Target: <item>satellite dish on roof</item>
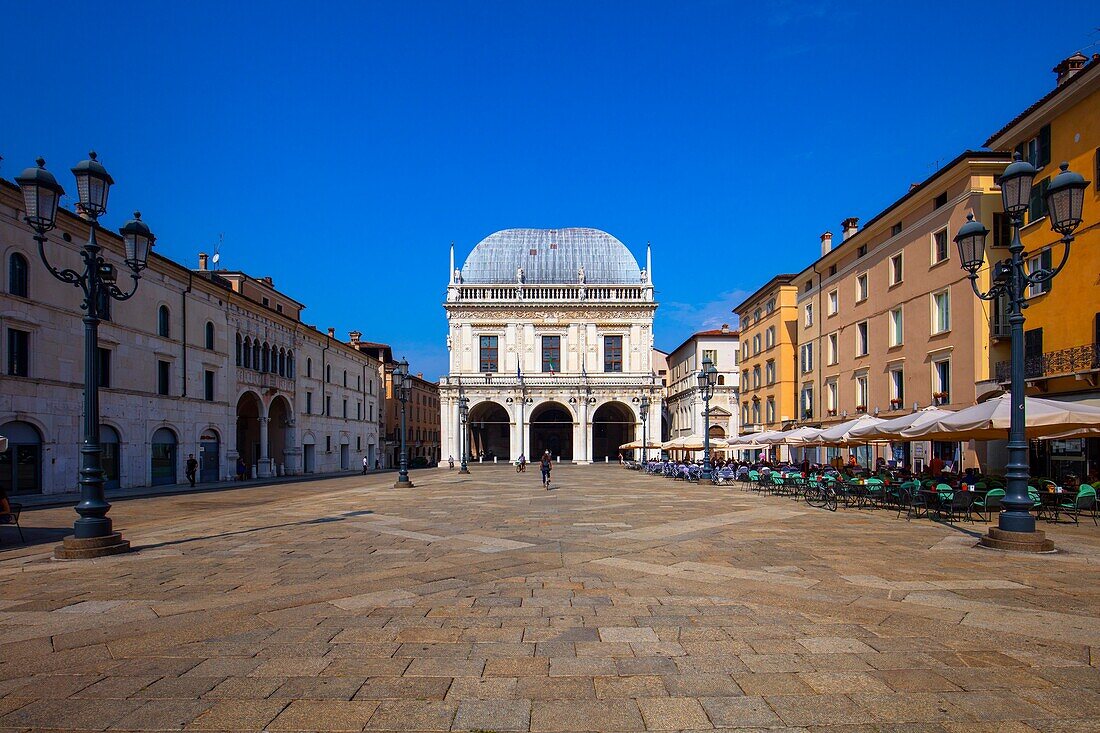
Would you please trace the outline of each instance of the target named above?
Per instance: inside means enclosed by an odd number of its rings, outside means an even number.
[[[219,241],[215,248],[215,252],[212,258],[212,262],[216,265],[220,259],[220,247],[223,241],[224,236],[221,232],[219,235]]]
[[[216,252],[213,256],[211,261],[215,264],[219,263],[220,258],[220,254]]]

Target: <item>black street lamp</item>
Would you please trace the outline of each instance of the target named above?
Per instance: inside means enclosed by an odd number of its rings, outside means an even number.
[[[460,447],[461,459],[460,474],[469,474],[468,463],[468,422],[469,400],[466,396],[462,395],[459,399],[460,435]]]
[[[403,358],[394,369],[394,389],[401,404],[400,427],[400,461],[398,478],[393,488],[410,488],[414,486],[408,476],[408,461],[406,439],[407,435],[406,422],[406,407],[411,395],[411,378],[409,374],[407,360]]]
[[[710,452],[709,429],[709,404],[716,381],[717,371],[710,358],[705,356],[702,363],[702,368],[697,374],[697,379],[700,395],[704,402],[704,459],[702,472],[699,484],[713,484],[713,479]]]
[[[651,405],[649,395],[645,394],[641,399],[640,406],[640,416],[642,424],[642,460],[643,464],[647,463],[648,455],[647,425],[648,415]]]
[[[1035,518],[1029,513],[1033,503],[1028,494],[1029,470],[1028,444],[1026,437],[1024,350],[1023,326],[1027,287],[1050,281],[1062,270],[1068,259],[1074,231],[1081,224],[1084,193],[1089,184],[1081,175],[1068,170],[1068,163],[1062,162],[1060,173],[1051,181],[1046,193],[1047,214],[1051,229],[1062,236],[1063,256],[1057,268],[1026,271],[1024,248],[1020,237],[1037,169],[1017,154],[1000,179],[1004,211],[1010,215],[1013,229],[1009,258],[992,265],[992,287],[985,294],[978,289],[977,278],[985,259],[985,245],[988,229],[971,214],[954,239],[958,247],[962,267],[968,274],[974,292],[982,300],[1006,299],[1010,329],[1010,394],[1012,398],[1006,472],[1006,489],[997,529],[982,538],[982,544],[1004,548],[1040,550],[1051,549],[1053,545],[1035,532]]]
[[[129,551],[129,542],[113,531],[112,522],[107,516],[111,505],[105,500],[100,435],[98,325],[111,300],[123,301],[133,297],[155,238],[138,213],[120,229],[125,243],[125,263],[134,284],[127,293],[117,286],[117,268],[106,261],[96,237],[99,217],[105,213],[109,189],[114,181],[97,159],[96,152],[90,152],[89,158],[72,169],[77,182],[79,198],[78,210],[89,220],[89,238],[80,251],[84,271],[56,268],[50,263],[45,250],[46,234],[56,226],[56,212],[63,189],[46,169],[42,158],[37,159],[37,168],[27,168],[16,180],[22,190],[26,212],[24,221],[34,229],[40,257],[47,270],[58,280],[80,288],[84,296],[81,307],[84,312],[85,347],[83,431],[79,476],[81,499],[75,509],[80,516],[74,523],[74,533],[55,549],[55,557],[68,559],[104,556]]]

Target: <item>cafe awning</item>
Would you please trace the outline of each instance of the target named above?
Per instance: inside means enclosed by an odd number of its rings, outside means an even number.
[[[930,439],[948,441],[1007,439],[1011,414],[1012,394],[1006,393],[980,404],[954,412],[933,422],[901,430],[901,436],[910,439]],[[1026,434],[1029,439],[1053,436],[1066,437],[1100,433],[1100,408],[1078,403],[1031,397],[1025,397]]]

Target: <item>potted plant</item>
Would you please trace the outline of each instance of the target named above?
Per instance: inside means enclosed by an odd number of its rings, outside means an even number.
[[[830,409],[826,411],[829,416],[836,416],[837,414],[837,410],[835,409]]]
[[[856,412],[863,413],[864,413],[868,410],[866,405],[857,405],[855,409],[856,409]]]
[[[891,409],[897,410],[901,408],[902,404],[902,400],[898,398],[891,398],[890,401]]]
[[[934,392],[932,396],[936,402],[936,404],[946,404],[949,400],[949,393],[945,391],[941,391],[939,392]]]

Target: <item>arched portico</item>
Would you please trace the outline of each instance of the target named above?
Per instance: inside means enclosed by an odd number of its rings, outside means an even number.
[[[592,445],[592,461],[602,462],[608,459],[617,460],[620,445],[633,441],[635,432],[635,413],[629,406],[621,402],[611,401],[599,406],[593,414],[591,423]]]
[[[471,461],[483,456],[487,461],[496,458],[506,460],[510,459],[510,433],[511,421],[506,409],[497,402],[487,400],[476,404],[470,408],[467,420],[468,436],[468,448]]]
[[[554,459],[573,460],[573,445],[574,421],[573,414],[567,406],[558,402],[548,401],[535,405],[530,414],[530,460],[537,460],[547,449]]]
[[[246,474],[267,477],[271,475],[268,450],[267,419],[261,398],[255,392],[245,391],[238,399],[236,413],[236,444],[238,454],[246,466]]]
[[[294,421],[293,411],[288,398],[282,395],[276,395],[268,407],[268,455],[273,464],[273,473],[278,473],[281,468],[282,474],[296,474],[298,449],[296,443],[296,427]]]

